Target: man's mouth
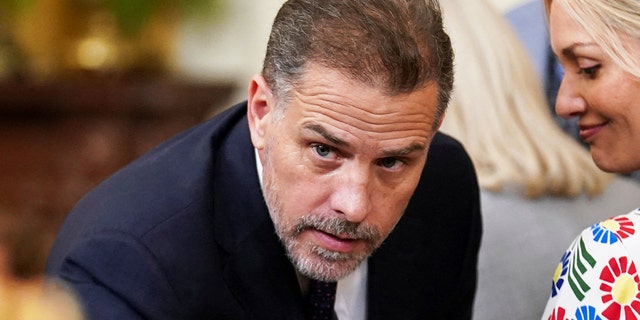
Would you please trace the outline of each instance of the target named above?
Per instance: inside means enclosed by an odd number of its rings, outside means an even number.
[[[313,236],[315,241],[321,246],[327,249],[332,251],[343,252],[352,252],[359,241],[360,240],[346,235],[337,235],[330,233],[317,229],[309,229]]]

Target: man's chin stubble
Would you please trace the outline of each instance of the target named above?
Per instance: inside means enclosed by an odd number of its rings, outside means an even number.
[[[345,253],[328,250],[316,245],[312,245],[305,248],[297,248],[297,250],[305,250],[305,253],[296,252],[296,245],[290,245],[287,249],[287,253],[290,259],[298,271],[309,278],[322,281],[337,281],[351,274],[366,257],[361,255],[357,256],[351,253]]]

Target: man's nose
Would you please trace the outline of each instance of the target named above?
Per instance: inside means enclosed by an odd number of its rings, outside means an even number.
[[[566,73],[562,80],[557,96],[555,109],[558,116],[567,119],[578,116],[586,111],[586,102],[578,89],[578,82]]]
[[[371,181],[370,175],[365,168],[356,170],[350,169],[339,175],[335,182],[334,189],[331,198],[331,209],[335,212],[344,215],[347,220],[351,222],[358,223],[364,221],[371,208],[371,193],[370,189]]]

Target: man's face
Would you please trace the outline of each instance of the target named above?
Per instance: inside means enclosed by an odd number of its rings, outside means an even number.
[[[277,232],[297,270],[313,279],[335,281],[349,274],[380,245],[400,219],[417,184],[426,160],[427,150],[440,119],[435,119],[438,92],[435,83],[412,93],[389,97],[374,89],[352,80],[335,71],[310,64],[300,86],[295,87],[281,120],[274,120],[273,116],[275,104],[262,79],[255,80],[250,88],[249,115],[254,145],[258,150],[263,166],[264,195]]]

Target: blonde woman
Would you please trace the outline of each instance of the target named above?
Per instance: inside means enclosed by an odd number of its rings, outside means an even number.
[[[461,140],[475,164],[480,183],[484,230],[479,260],[478,288],[474,310],[474,319],[537,319],[542,313],[552,284],[549,278],[564,247],[589,221],[605,219],[612,210],[628,210],[634,206],[640,188],[634,181],[602,172],[592,162],[587,150],[562,131],[552,118],[531,62],[517,38],[501,15],[484,0],[442,0],[446,28],[451,37],[456,55],[456,74],[454,94],[441,130]]]
[[[640,1],[568,0],[545,0],[552,48],[566,71],[557,97],[556,111],[561,117],[578,119],[581,138],[589,145],[592,158],[596,165],[604,171],[626,173],[640,169]],[[553,289],[542,319],[640,319],[640,279],[638,273],[640,265],[640,210],[636,209],[628,214],[605,220],[585,229],[571,244],[565,252],[553,278]],[[638,201],[640,194],[636,194],[630,199]],[[611,208],[607,213],[614,214],[615,210]]]

